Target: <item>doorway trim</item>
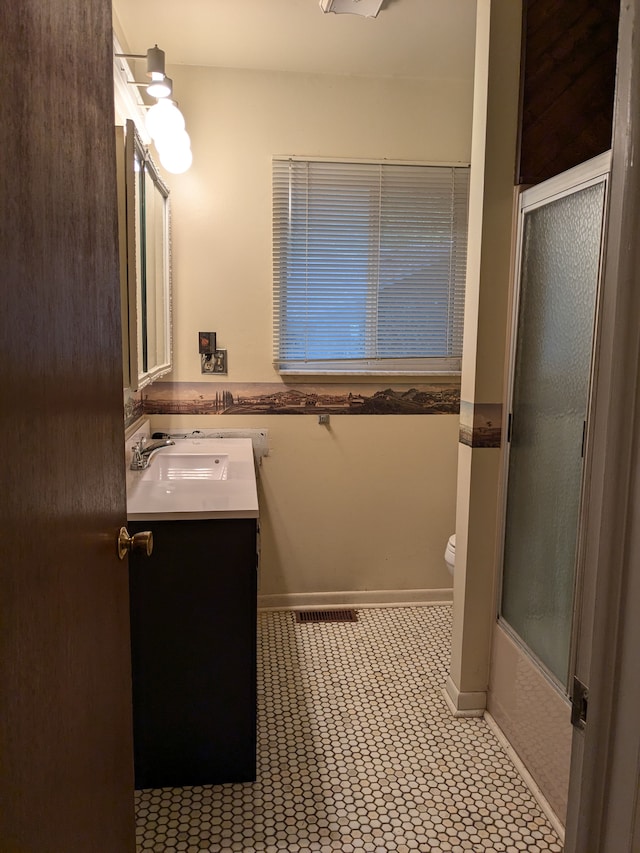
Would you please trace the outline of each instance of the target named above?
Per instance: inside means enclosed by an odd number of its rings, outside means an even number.
[[[640,0],[621,3],[611,182],[600,326],[600,342],[594,382],[595,407],[591,433],[592,479],[585,540],[585,570],[593,578],[594,612],[582,614],[584,624],[578,635],[576,674],[589,688],[589,705],[585,731],[574,730],[565,853],[636,853],[640,840],[640,825],[638,783],[640,779],[640,728],[637,721],[640,698],[640,670],[637,665],[637,650],[640,645],[640,623],[637,612],[640,601],[640,483],[637,472],[640,465],[640,324],[640,167],[637,156],[640,145],[640,58],[637,48]]]

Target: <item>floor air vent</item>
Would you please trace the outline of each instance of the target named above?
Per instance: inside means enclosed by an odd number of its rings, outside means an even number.
[[[350,609],[340,609],[338,610],[318,610],[296,611],[296,623],[315,623],[338,622],[358,622],[357,611]]]

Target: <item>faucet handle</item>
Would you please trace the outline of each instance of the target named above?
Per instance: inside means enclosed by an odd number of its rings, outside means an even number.
[[[143,437],[141,438],[131,447],[132,453],[132,459],[131,461],[132,467],[140,464],[142,460]]]

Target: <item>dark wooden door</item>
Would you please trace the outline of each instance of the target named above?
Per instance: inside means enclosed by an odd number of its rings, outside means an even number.
[[[116,232],[116,201],[110,0],[22,0],[0,6],[2,109],[0,128],[0,848],[5,853],[131,853],[134,849],[133,789],[127,565],[116,557],[116,534],[125,517],[120,318]]]

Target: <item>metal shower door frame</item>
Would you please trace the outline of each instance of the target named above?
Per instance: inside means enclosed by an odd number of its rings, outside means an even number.
[[[499,509],[499,527],[497,533],[498,582],[496,586],[496,616],[501,626],[512,640],[535,665],[556,690],[566,698],[574,675],[578,628],[576,616],[580,609],[580,603],[583,593],[583,574],[581,570],[583,555],[583,527],[588,495],[589,467],[589,423],[593,403],[592,391],[597,345],[597,333],[603,271],[603,255],[609,178],[612,152],[608,151],[542,183],[522,191],[516,202],[518,218],[516,236],[513,286],[508,334],[509,341],[503,431],[507,438],[502,447],[501,474],[501,505]],[[501,614],[502,606],[510,449],[508,429],[513,403],[519,314],[521,298],[524,223],[527,214],[549,204],[601,183],[605,183],[598,275],[596,289],[591,361],[590,368],[584,453],[578,521],[570,650],[567,683],[563,684],[544,664]]]

